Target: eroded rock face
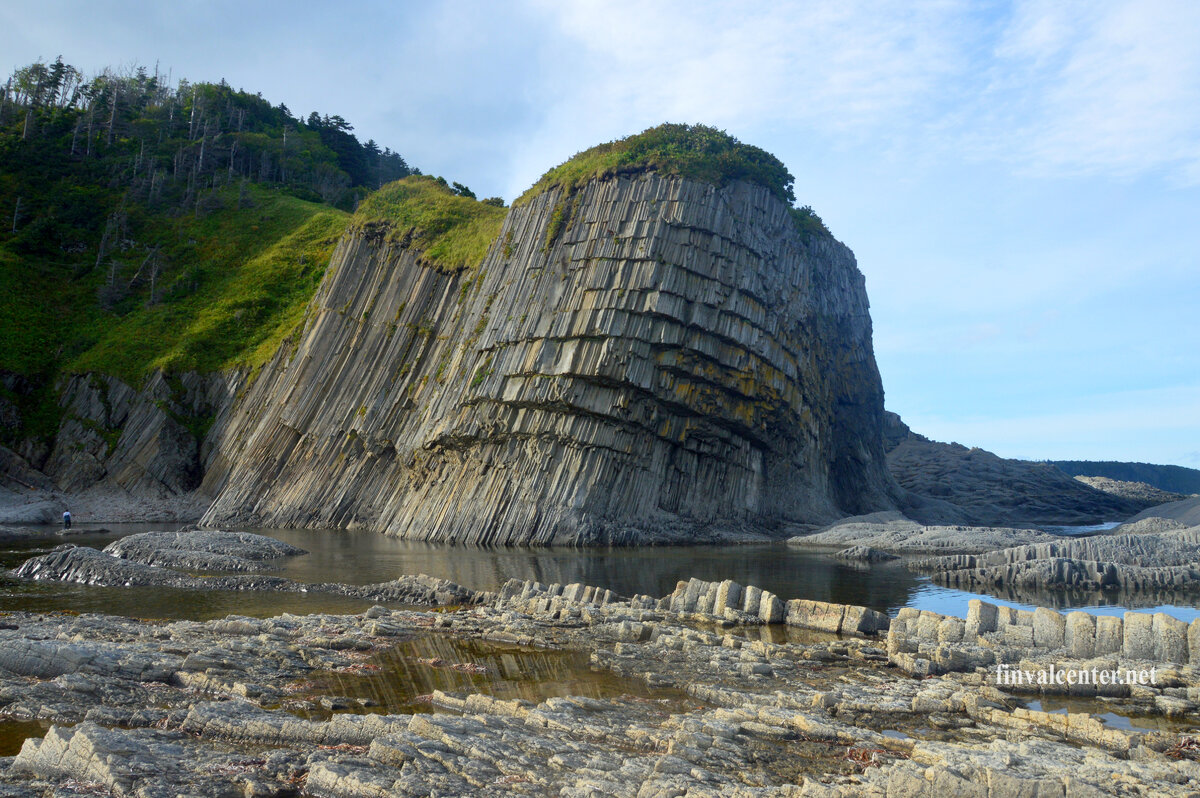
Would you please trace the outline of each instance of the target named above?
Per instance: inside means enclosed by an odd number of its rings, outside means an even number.
[[[712,540],[891,507],[898,491],[886,471],[881,443],[882,391],[873,356],[865,285],[849,250],[831,239],[802,240],[785,205],[764,188],[738,183],[722,188],[650,174],[590,183],[570,198],[554,189],[513,210],[480,268],[451,275],[422,264],[420,254],[367,233],[351,234],[340,243],[295,350],[280,353],[239,404],[203,486],[216,497],[205,524],[368,527],[409,538],[487,543],[632,543]]]

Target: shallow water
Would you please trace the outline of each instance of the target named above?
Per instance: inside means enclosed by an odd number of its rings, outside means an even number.
[[[835,560],[829,551],[806,549],[780,543],[728,546],[612,548],[486,548],[407,542],[369,532],[245,529],[289,542],[306,550],[310,554],[284,559],[273,573],[303,582],[375,583],[418,572],[448,579],[475,589],[495,590],[511,578],[561,584],[576,582],[606,587],[621,595],[644,594],[661,596],[671,592],[678,581],[694,577],[707,580],[729,579],[770,590],[785,599],[802,598],[866,606],[893,614],[906,605],[964,618],[971,598],[1027,609],[1039,606],[1118,615],[1133,606],[1142,611],[1162,611],[1188,622],[1200,617],[1200,595],[1139,597],[1051,592],[1036,595],[978,594],[941,587],[907,569],[901,560],[867,566]],[[25,581],[0,577],[0,610],[101,612],[135,617],[209,619],[233,614],[266,617],[282,613],[361,612],[369,602],[321,594],[165,590],[157,588],[110,588]],[[55,541],[0,546],[0,567],[11,568],[59,543]],[[123,535],[171,525],[109,525],[110,535],[66,537],[68,542],[100,548]]]
[[[1195,730],[1197,724],[1186,719],[1168,718],[1162,715],[1152,715],[1125,700],[1097,698],[1048,696],[1026,702],[1024,706],[1028,709],[1056,714],[1088,714],[1102,721],[1108,727],[1129,732],[1142,732],[1161,731],[1179,733]]]
[[[15,756],[20,750],[25,740],[29,738],[43,738],[51,726],[48,722],[34,720],[26,721],[5,719],[0,721],[0,757]]]
[[[332,711],[370,712],[388,714],[430,711],[429,697],[436,689],[449,693],[488,695],[501,700],[519,699],[538,703],[555,696],[573,696],[600,699],[618,698],[659,707],[664,711],[693,700],[680,691],[649,688],[643,681],[592,669],[586,652],[551,650],[474,640],[463,640],[437,635],[424,635],[371,655],[348,672],[323,672],[287,688],[297,698],[308,696],[331,696],[347,699],[345,706],[327,709],[304,707],[299,713],[309,717],[325,717]]]

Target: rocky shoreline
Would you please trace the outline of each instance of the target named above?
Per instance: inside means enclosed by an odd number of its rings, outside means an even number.
[[[696,796],[1023,795],[1190,795],[1200,788],[1200,771],[1190,730],[1200,698],[1200,627],[1139,613],[1097,621],[1094,633],[1082,613],[1017,613],[976,601],[967,620],[903,610],[896,620],[865,608],[780,598],[751,586],[690,580],[665,597],[619,597],[600,587],[511,581],[477,606],[427,612],[375,607],[363,614],[163,623],[99,616],[10,614],[0,621],[0,718],[51,723],[43,739],[29,738],[14,757],[0,759],[0,795],[229,796],[538,795]],[[617,685],[608,694],[524,699],[491,695],[485,664],[424,659],[404,663],[408,669],[483,668],[471,691],[434,690],[403,707],[371,707],[328,690],[389,678],[387,654],[415,639],[486,643],[511,652],[574,652]],[[1062,714],[1025,706],[1053,689],[996,687],[997,662],[1034,671],[1051,666],[1156,668],[1156,685],[1106,689],[1089,712]],[[1107,725],[1091,715],[1105,712],[1143,717],[1158,728],[1142,732]]]

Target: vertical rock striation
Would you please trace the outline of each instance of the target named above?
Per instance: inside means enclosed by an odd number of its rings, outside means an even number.
[[[883,394],[873,355],[865,284],[850,250],[826,235],[801,235],[786,204],[764,187],[740,181],[722,187],[650,172],[587,182],[569,194],[555,187],[512,209],[480,267],[453,272],[436,269],[416,250],[367,225],[347,234],[339,245],[298,340],[278,354],[247,389],[223,428],[202,488],[216,497],[204,523],[373,528],[411,539],[500,544],[684,543],[753,530],[784,533],[788,524],[815,523],[892,506],[898,490],[887,474],[881,439]]]

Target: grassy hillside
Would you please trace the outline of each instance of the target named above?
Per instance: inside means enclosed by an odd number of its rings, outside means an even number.
[[[333,246],[349,219],[349,214],[277,192],[252,188],[253,207],[228,209],[199,218],[150,217],[138,226],[139,245],[129,247],[116,290],[109,292],[111,271],[88,269],[95,255],[84,251],[78,259],[21,258],[0,241],[0,370],[35,378],[58,369],[68,372],[101,371],[136,385],[152,370],[208,370],[234,365],[258,365],[262,360],[260,345],[279,340],[294,326],[320,278]],[[125,273],[146,263],[147,256],[154,259],[135,280]],[[100,295],[112,297],[114,301],[101,302]],[[149,272],[157,270],[153,286]]]
[[[354,215],[351,225],[356,230],[376,230],[395,243],[405,242],[424,250],[424,257],[435,267],[448,271],[473,268],[482,261],[490,244],[497,237],[507,209],[488,201],[479,201],[457,192],[438,179],[426,176],[411,176],[389,184],[365,198]]]
[[[346,213],[283,195],[259,191],[261,201],[252,208],[221,213],[202,220],[175,220],[160,232],[172,243],[163,249],[164,257],[187,264],[153,305],[135,300],[126,304],[128,312],[100,314],[100,323],[93,326],[94,343],[82,329],[78,337],[92,345],[64,365],[69,372],[101,371],[135,384],[150,371],[210,371],[238,365],[257,366],[266,360],[302,318],[304,307],[315,291],[335,245],[350,217]]]
[[[91,250],[59,259],[22,256],[0,240],[0,372],[19,376],[32,393],[6,392],[22,413],[25,434],[49,435],[57,425],[52,385],[63,374],[92,372],[111,374],[136,387],[151,372],[209,371],[236,366],[256,367],[270,357],[285,336],[296,327],[323,274],[333,248],[351,217],[346,212],[257,186],[245,191],[230,188],[215,195],[232,206],[198,217],[148,214],[133,224],[137,241],[116,254],[122,267],[96,270]]]
[[[209,371],[262,364],[300,322],[355,204],[381,183],[413,172],[396,152],[357,140],[342,117],[312,114],[304,120],[254,94],[211,83],[164,85],[142,68],[87,77],[61,60],[18,69],[0,89],[0,406],[0,444],[53,435],[59,416],[55,386],[67,375],[90,372],[113,375],[137,388],[151,372]]]

